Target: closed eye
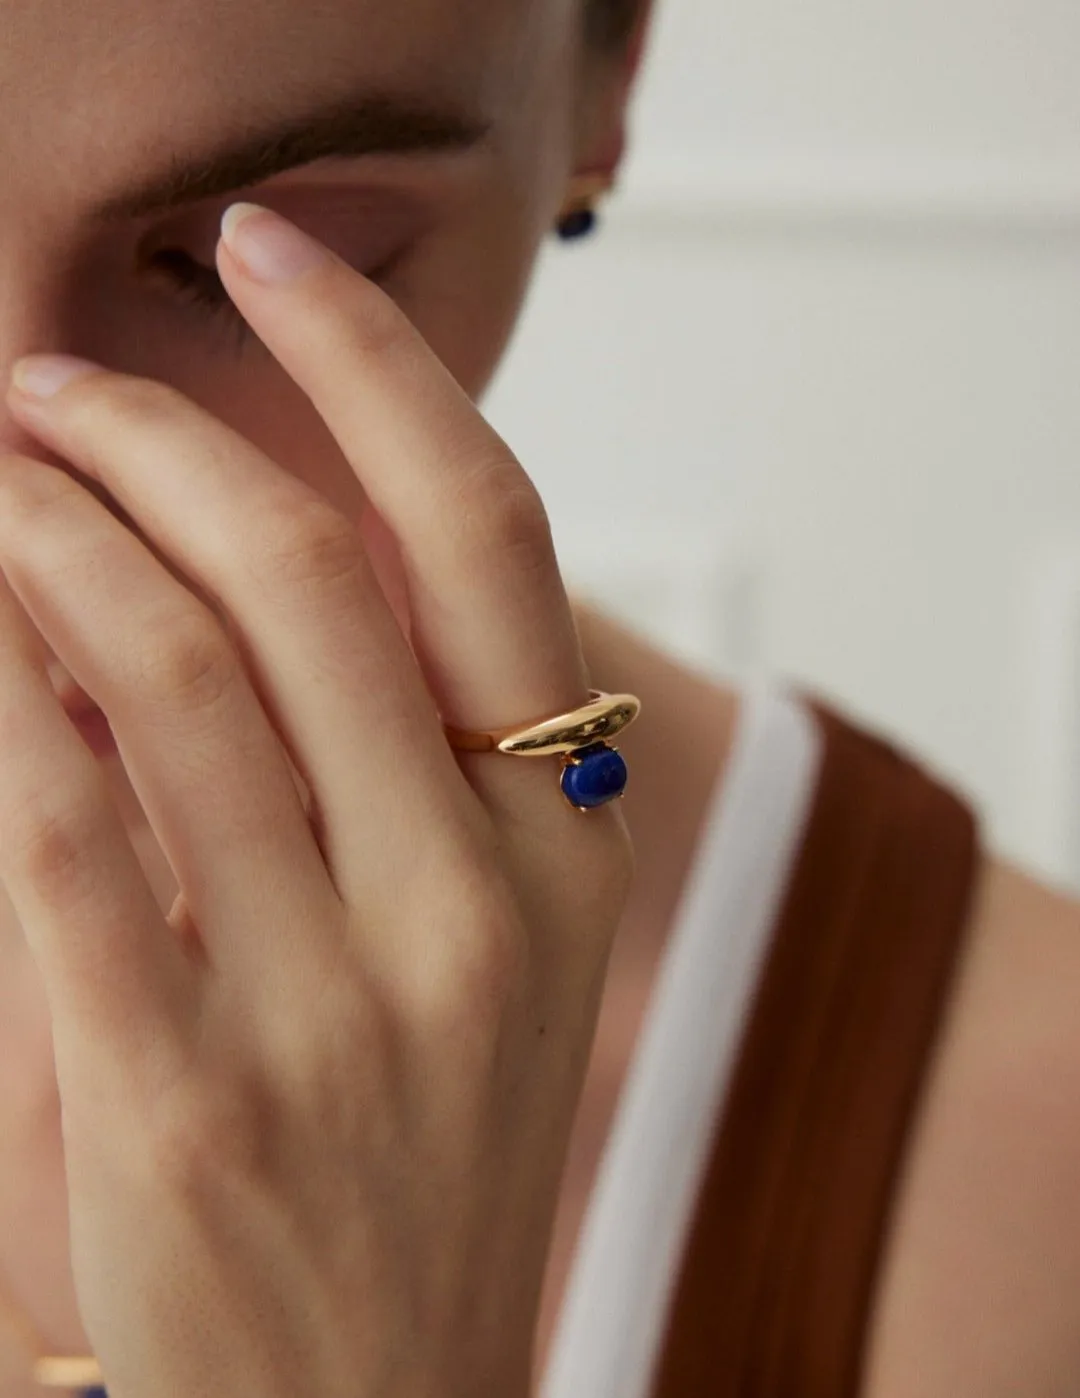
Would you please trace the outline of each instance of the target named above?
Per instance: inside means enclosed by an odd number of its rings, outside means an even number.
[[[212,318],[224,320],[226,330],[236,335],[233,346],[239,356],[252,338],[251,329],[230,298],[215,268],[205,266],[181,247],[158,248],[146,262],[147,270],[160,276],[186,300],[202,308]]]
[[[245,197],[273,208],[336,253],[341,260],[375,282],[393,281],[422,243],[442,225],[454,209],[471,202],[477,177],[457,161],[452,170],[427,168],[426,173],[411,166],[408,175],[383,168],[377,178],[368,166],[362,180],[343,171],[325,171],[326,180],[265,186],[243,191]],[[262,345],[232,301],[215,267],[221,217],[235,196],[198,205],[143,230],[134,248],[136,271],[146,274],[174,300],[177,296],[195,306],[205,327],[215,321],[239,356],[249,349],[257,351]]]
[[[231,299],[215,267],[206,266],[181,247],[158,248],[146,262],[147,269],[162,276],[188,301],[203,309],[209,317],[223,320],[226,330],[234,335],[233,347],[239,356],[255,339],[250,327]],[[377,283],[389,270],[396,257],[387,260],[379,267],[366,275]]]

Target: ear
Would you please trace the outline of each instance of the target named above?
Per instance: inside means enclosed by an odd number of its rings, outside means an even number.
[[[651,31],[655,0],[640,0],[639,10],[631,33],[626,42],[610,52],[590,55],[583,66],[584,91],[581,99],[574,167],[577,172],[616,174],[623,160],[628,142],[628,112],[644,60]]]

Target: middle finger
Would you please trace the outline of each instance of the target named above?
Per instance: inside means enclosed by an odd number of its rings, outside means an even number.
[[[269,717],[312,796],[327,864],[338,891],[351,905],[371,900],[371,867],[379,867],[381,887],[397,887],[416,872],[416,831],[442,812],[456,787],[467,795],[403,636],[373,576],[353,525],[319,494],[271,462],[256,446],[168,385],[110,372],[94,364],[47,399],[29,398],[14,385],[8,397],[14,412],[49,446],[103,485],[136,525],[187,576],[206,590],[235,625],[236,641]]]
[[[213,615],[158,563],[130,532],[64,472],[18,456],[0,458],[0,555],[8,582],[38,629],[111,720],[133,786],[179,883],[195,924],[215,963],[261,977],[282,958],[266,958],[266,937],[274,920],[292,925],[314,901],[333,907],[327,875],[279,744],[261,710],[237,656]],[[48,731],[66,723],[55,697],[49,714],[24,701],[34,764],[57,769],[42,790],[62,812],[66,804],[59,774],[69,761]],[[84,819],[87,835],[73,842],[72,864],[86,860],[84,845],[93,842],[91,866],[109,856],[128,887],[128,923],[139,896],[126,870],[134,855],[107,842],[116,816],[107,803],[96,819]],[[36,898],[55,925],[58,915],[55,887],[27,884],[22,876],[23,902]],[[93,760],[67,724],[66,744],[80,750],[83,767]],[[291,873],[287,887],[277,877],[283,867]],[[96,917],[102,902],[100,881],[94,904]],[[70,962],[78,949],[70,946],[61,962]]]

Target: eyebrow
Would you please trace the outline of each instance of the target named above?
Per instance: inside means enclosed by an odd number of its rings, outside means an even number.
[[[433,107],[395,97],[372,96],[339,100],[299,116],[295,115],[196,157],[172,156],[163,172],[105,201],[94,211],[97,222],[108,223],[157,214],[258,184],[276,175],[325,158],[344,158],[380,154],[410,154],[464,151],[479,145],[489,133],[490,124],[458,111]]]

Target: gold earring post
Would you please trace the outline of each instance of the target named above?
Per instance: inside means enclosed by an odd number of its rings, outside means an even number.
[[[594,209],[597,203],[614,189],[615,181],[612,175],[604,173],[587,173],[574,176],[569,183],[566,196],[560,215],[561,219],[569,218],[576,214]]]

